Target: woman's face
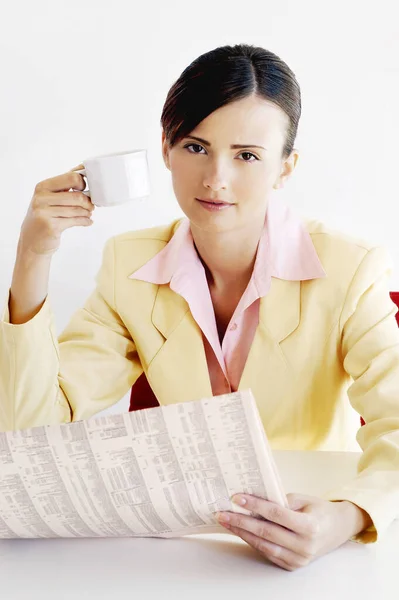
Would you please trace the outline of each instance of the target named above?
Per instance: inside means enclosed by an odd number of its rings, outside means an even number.
[[[285,160],[281,159],[289,118],[278,106],[266,100],[251,96],[222,107],[209,115],[185,138],[170,149],[162,132],[162,148],[165,164],[171,172],[174,192],[181,209],[194,225],[206,231],[221,232],[244,227],[264,220],[268,202],[273,190],[281,187],[294,169],[298,156],[296,150]],[[223,207],[201,203],[200,200],[213,200],[228,203]],[[232,144],[246,147],[232,149]]]

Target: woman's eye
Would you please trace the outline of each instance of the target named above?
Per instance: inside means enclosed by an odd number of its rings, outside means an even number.
[[[250,152],[245,151],[240,154],[244,155],[247,155],[252,156],[255,160],[259,160],[259,158],[257,156]],[[246,160],[243,162],[256,162],[253,160]]]
[[[202,148],[202,146],[198,144],[189,144],[183,147],[185,147],[186,148],[195,147],[199,148]],[[193,153],[197,153],[199,152],[195,152]]]
[[[254,160],[248,160],[244,159],[243,162],[254,162],[260,159],[257,156],[250,152],[246,151],[245,151],[241,153],[241,155],[245,155],[253,157]],[[193,143],[192,144],[188,144],[183,147],[186,148],[192,148],[196,147],[197,148],[204,149],[201,145]],[[199,152],[194,151],[191,153],[198,154],[199,154]]]

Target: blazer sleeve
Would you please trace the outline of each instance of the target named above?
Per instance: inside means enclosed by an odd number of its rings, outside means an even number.
[[[115,296],[115,241],[112,237],[105,243],[101,266],[96,278],[96,288],[82,307],[73,316],[64,331],[57,339],[53,314],[48,295],[40,310],[31,320],[23,324],[9,324],[8,301],[0,325],[0,431],[22,429],[40,425],[70,422],[88,418],[120,400],[143,371],[131,336],[118,314]]]
[[[358,430],[357,440],[363,451],[358,466],[358,476],[340,489],[332,491],[326,496],[330,500],[349,500],[367,512],[374,525],[352,538],[360,542],[372,542],[377,540],[395,518],[399,517],[399,331],[395,318],[397,308],[389,297],[389,281],[392,268],[391,258],[385,248],[377,247],[368,251],[358,268],[350,284],[342,310],[340,330],[343,366],[353,381],[348,390],[348,396],[352,406],[364,419],[366,424]]]

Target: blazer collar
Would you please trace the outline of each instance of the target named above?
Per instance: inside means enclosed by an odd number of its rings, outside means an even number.
[[[290,208],[281,202],[273,199],[269,204],[263,233],[259,245],[257,258],[254,268],[254,277],[261,296],[259,319],[261,331],[277,345],[297,328],[300,320],[300,281],[326,277],[310,235],[302,222],[294,216]],[[166,246],[143,266],[129,275],[129,278],[159,285],[152,313],[152,322],[166,339],[178,328],[189,310],[189,306],[183,297],[174,291],[183,275],[202,267],[194,246],[188,219],[181,219],[174,234]],[[193,318],[185,317],[186,326],[189,322],[201,333]]]

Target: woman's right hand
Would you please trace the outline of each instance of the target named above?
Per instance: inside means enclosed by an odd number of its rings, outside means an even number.
[[[41,255],[53,255],[59,247],[61,235],[64,230],[76,226],[87,226],[92,224],[91,216],[94,209],[94,206],[89,197],[82,193],[85,188],[85,182],[82,175],[74,171],[84,168],[83,164],[68,172],[40,182],[36,185],[33,197],[21,227],[20,240],[19,239],[20,248],[34,254]],[[67,191],[72,188],[80,191]]]

